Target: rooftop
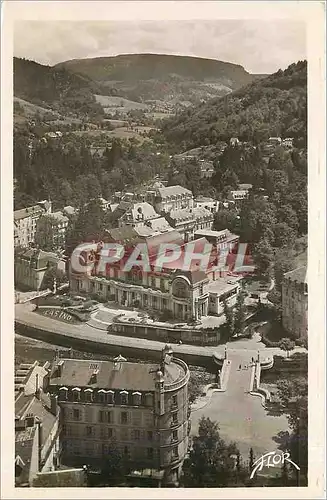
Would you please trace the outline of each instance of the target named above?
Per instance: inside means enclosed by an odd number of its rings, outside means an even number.
[[[217,294],[218,296],[228,292],[234,289],[237,285],[241,278],[239,277],[228,277],[224,278],[219,278],[215,281],[211,281],[207,286],[207,290],[208,292]]]
[[[35,205],[33,206],[14,211],[14,219],[15,221],[29,217],[33,215],[41,214],[46,211],[39,205]]]
[[[295,282],[303,283],[307,283],[307,268],[306,266],[302,266],[294,270],[288,272],[284,274],[285,278]]]
[[[164,198],[177,195],[184,195],[193,196],[191,191],[179,185],[174,185],[176,186],[170,186],[159,188],[158,189],[161,198]]]
[[[120,367],[115,369],[115,363],[111,361],[84,360],[67,358],[63,359],[62,372],[60,377],[56,376],[57,372],[56,367],[53,365],[50,383],[52,385],[57,385],[69,387],[80,387],[99,388],[115,390],[120,389],[130,391],[155,391],[156,373],[159,368],[159,364],[139,363],[124,361],[120,362]],[[173,361],[165,366],[164,380],[165,384],[171,384],[176,382],[184,377],[185,373],[181,364]],[[98,370],[96,382],[91,381],[91,377],[95,370]]]

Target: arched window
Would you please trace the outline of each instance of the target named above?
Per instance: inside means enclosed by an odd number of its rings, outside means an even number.
[[[173,295],[177,297],[183,298],[187,298],[189,295],[189,287],[187,283],[183,280],[182,279],[178,279],[173,282]]]

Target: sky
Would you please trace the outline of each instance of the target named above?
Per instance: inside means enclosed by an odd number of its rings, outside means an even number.
[[[264,20],[162,21],[81,21],[77,22],[63,21],[16,21],[14,32],[14,55],[50,65],[72,59],[136,53],[150,53],[184,55],[215,59],[239,64],[251,73],[271,73],[285,68],[290,64],[306,57],[306,45],[305,24],[299,21],[281,20],[269,21]]]

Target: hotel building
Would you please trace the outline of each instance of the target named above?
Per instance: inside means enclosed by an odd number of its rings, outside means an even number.
[[[188,435],[190,430],[188,392],[189,370],[184,362],[174,357],[170,346],[166,345],[162,353],[162,361],[157,365],[145,363],[128,362],[125,358],[119,356],[112,361],[101,361],[57,358],[52,367],[47,380],[47,391],[58,396],[63,426],[61,438],[63,452],[61,461],[66,464],[100,466],[113,449],[118,450],[135,470],[147,468],[158,471],[163,471],[164,479],[169,482],[177,480],[184,459],[188,449]]]

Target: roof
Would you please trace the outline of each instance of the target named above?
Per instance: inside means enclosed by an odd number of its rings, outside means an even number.
[[[14,219],[15,221],[29,217],[32,215],[40,215],[45,212],[44,208],[43,208],[39,205],[35,205],[33,206],[14,211]]]
[[[67,216],[66,216],[60,211],[56,211],[58,212],[54,212],[50,214],[49,213],[49,217],[56,219],[56,221],[61,222],[67,222],[67,224],[69,220]]]
[[[195,207],[193,210],[194,215],[196,219],[202,218],[205,217],[209,217],[213,219],[213,215],[212,212],[204,207],[200,206],[201,207]]]
[[[252,189],[253,185],[252,184],[248,184],[244,183],[246,184],[239,184],[238,187],[240,190],[248,190]]]
[[[307,283],[307,268],[306,266],[302,266],[294,270],[288,272],[284,274],[284,278],[290,280],[294,282],[303,283]]]
[[[170,186],[159,188],[158,189],[161,198],[164,198],[176,195],[184,195],[193,196],[192,192],[189,190],[179,185],[174,185],[176,186]]]
[[[156,379],[155,374],[159,368],[159,364],[139,363],[124,361],[120,362],[120,369],[114,369],[114,361],[106,361],[86,360],[67,358],[62,358],[63,363],[62,368],[62,373],[60,377],[52,376],[57,374],[55,365],[52,368],[52,375],[50,379],[50,385],[70,387],[82,387],[99,388],[115,390],[138,391],[154,391]],[[185,373],[181,365],[174,362],[165,365],[164,382],[167,384],[171,384],[183,378]],[[98,370],[96,382],[91,383],[91,376],[94,371],[96,365]]]
[[[49,262],[57,262],[61,259],[55,253],[51,252],[46,252],[39,249],[31,249],[25,250],[16,254],[16,257],[20,257],[25,260],[29,260],[31,263],[36,261],[36,269],[42,269],[46,267]]]
[[[195,234],[200,235],[206,237],[204,236],[216,237],[227,236],[229,232],[227,229],[219,231],[216,231],[208,229],[200,229],[195,231]]]
[[[70,469],[66,470],[60,470],[48,472],[38,473],[36,478],[33,481],[33,487],[80,487],[87,486],[87,477],[85,471],[82,469]]]
[[[63,211],[70,215],[73,215],[75,212],[75,208],[72,206],[65,206],[63,209]]]
[[[198,196],[194,201],[199,203],[206,202],[215,202],[217,201],[210,197],[200,196]]]
[[[184,208],[186,209],[179,209],[170,211],[169,216],[170,219],[178,221],[189,221],[194,220],[194,212],[192,209],[188,209]]]
[[[232,290],[235,289],[240,278],[234,279],[230,277],[227,278],[229,279],[223,278],[218,278],[217,280],[213,281],[210,282],[207,287],[207,291],[210,293],[216,294],[219,296]]]

